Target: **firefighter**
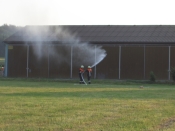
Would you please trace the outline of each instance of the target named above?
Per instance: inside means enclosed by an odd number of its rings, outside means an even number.
[[[84,84],[83,74],[84,72],[84,66],[82,64],[79,70],[79,76],[80,80],[79,84]]]
[[[4,65],[2,65],[0,69],[2,72],[2,76],[4,76]]]
[[[85,71],[87,72],[88,84],[91,84],[91,79],[92,71],[91,66],[88,66],[87,70]]]
[[[3,64],[1,68],[2,74],[3,77],[4,75],[4,68]]]

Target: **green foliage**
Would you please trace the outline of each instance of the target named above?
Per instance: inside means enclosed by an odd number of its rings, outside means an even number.
[[[18,26],[3,24],[5,25],[0,26],[0,41],[2,41],[13,34],[18,31],[21,27],[16,27]]]
[[[151,82],[155,82],[156,78],[154,72],[152,70],[150,73],[150,80]]]
[[[4,40],[19,30],[21,27],[16,27],[18,26],[3,24],[5,25],[0,26],[0,57],[4,57],[5,55],[5,43],[3,43]]]
[[[171,70],[171,75],[173,80],[175,81],[175,67],[172,67]]]

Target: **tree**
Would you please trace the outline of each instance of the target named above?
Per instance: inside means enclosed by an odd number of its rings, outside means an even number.
[[[5,55],[5,44],[3,43],[3,39],[4,40],[19,30],[21,27],[16,27],[18,26],[3,24],[5,25],[0,26],[0,57],[4,57]]]
[[[152,70],[150,73],[150,80],[151,82],[155,82],[156,78]]]

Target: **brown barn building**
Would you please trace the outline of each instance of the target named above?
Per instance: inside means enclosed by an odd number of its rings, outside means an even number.
[[[82,64],[80,60],[78,64],[74,62],[79,60],[72,56],[78,56],[83,53],[77,54],[78,49],[70,44],[65,44],[76,40],[71,38],[70,34],[77,35],[79,43],[84,42],[89,42],[94,48],[94,53],[91,58],[95,60],[97,54],[96,50],[96,46],[101,46],[105,50],[107,55],[100,63],[93,67],[93,78],[102,79],[119,79],[124,80],[128,79],[141,80],[145,80],[150,78],[150,72],[153,71],[157,80],[171,80],[170,69],[175,66],[175,25],[71,25],[66,26],[27,26],[17,32],[5,40],[6,46],[5,77],[29,77],[58,78],[78,78],[78,67]],[[42,45],[42,50],[37,51],[38,54],[44,54],[45,57],[38,58],[34,52],[38,45]],[[60,32],[59,28],[63,28],[69,31],[71,33],[65,37],[59,34],[62,30]],[[51,49],[62,54],[61,57],[53,54]],[[59,62],[64,58],[70,58],[63,62]]]

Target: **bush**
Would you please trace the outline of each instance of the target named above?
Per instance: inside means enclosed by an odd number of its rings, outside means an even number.
[[[151,70],[150,75],[150,80],[151,82],[155,82],[156,78],[153,72]]]
[[[175,67],[172,67],[171,70],[171,75],[174,82],[175,80]]]

